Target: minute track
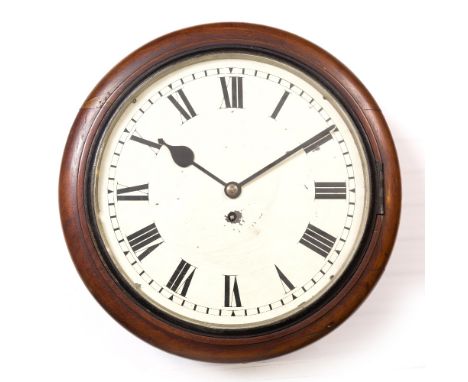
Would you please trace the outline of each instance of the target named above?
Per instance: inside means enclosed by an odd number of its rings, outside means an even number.
[[[304,284],[296,280],[294,274],[287,265],[282,264],[280,270],[285,279],[290,282],[295,281],[289,285],[284,283],[283,280],[277,271],[274,271],[276,276],[270,281],[276,284],[276,288],[281,288],[281,293],[282,294],[287,293],[282,296],[278,294],[278,299],[273,299],[269,302],[265,301],[265,305],[253,306],[247,303],[243,295],[243,284],[245,275],[237,278],[238,293],[242,306],[237,306],[236,295],[233,293],[230,303],[234,306],[226,307],[221,309],[216,305],[206,304],[202,299],[198,299],[197,294],[197,288],[199,288],[199,283],[203,283],[208,282],[202,278],[204,270],[202,266],[199,274],[198,272],[189,284],[191,288],[187,289],[189,299],[167,286],[168,276],[162,278],[152,272],[147,267],[152,266],[159,261],[161,255],[171,250],[169,245],[165,244],[162,251],[155,252],[155,256],[145,257],[141,263],[132,261],[133,253],[128,254],[128,260],[135,269],[138,275],[142,274],[139,283],[143,282],[153,289],[162,297],[170,301],[170,304],[176,304],[185,310],[196,312],[200,314],[211,316],[231,317],[236,320],[242,317],[250,317],[261,316],[270,312],[274,312],[277,310],[295,303],[304,293],[310,293],[309,290],[318,282],[316,281],[328,274],[325,268],[311,275],[308,281]],[[297,99],[304,98],[307,102],[309,110],[316,111],[324,120],[335,122],[322,111],[318,112],[320,108],[316,102],[317,97],[310,102],[309,101],[311,98],[302,90],[298,89],[297,85],[293,85],[280,78],[271,75],[264,79],[273,83],[279,84],[288,90],[287,103],[283,102],[283,106],[287,105],[287,108],[280,107],[276,116],[279,121],[274,121],[269,114],[273,115],[271,105],[275,106],[275,102],[269,102],[269,112],[263,116],[276,124],[274,126],[280,126],[287,118],[291,112]],[[137,108],[139,114],[136,115],[134,125],[129,125],[128,135],[122,137],[121,141],[125,142],[125,145],[129,143],[129,138],[136,127],[145,138],[150,138],[161,146],[164,145],[154,138],[164,136],[156,130],[151,133],[145,129],[144,125],[139,125],[152,114],[150,108],[157,107],[159,103],[157,98],[151,97],[146,101],[147,105],[141,108],[145,113],[144,117],[141,117],[141,111]],[[330,133],[328,131],[319,137],[315,136],[303,143],[304,144],[308,154],[312,156],[315,148],[309,150],[309,146],[318,143],[318,147],[327,143],[327,148],[320,151],[329,152],[337,147],[341,148],[340,144],[336,145],[334,144],[330,145],[328,142],[340,136],[339,131],[335,130]],[[194,100],[194,106],[197,111],[197,118],[184,125],[179,125],[184,129],[197,133],[194,128],[197,123],[201,123],[204,116],[204,112],[197,101],[196,93],[188,90],[185,92],[191,100]],[[232,75],[242,74],[244,71],[245,76],[244,81],[248,81],[249,75],[249,70],[238,69],[238,71],[234,66]],[[191,74],[188,79],[184,78],[185,83],[181,85],[186,86],[193,80],[197,81],[201,78]],[[132,182],[126,179],[127,187],[133,187],[132,185],[143,183],[142,177]],[[150,163],[158,163],[158,167],[164,163],[163,155],[158,155],[156,161]],[[122,154],[120,150],[116,152],[120,154],[113,162],[112,165],[120,163]],[[167,92],[163,90],[160,93],[160,99],[163,100],[167,97]],[[234,110],[230,113],[244,113],[249,111],[249,109],[244,109],[239,111]],[[145,181],[149,181],[157,186],[158,182],[152,179],[146,178]],[[173,106],[167,106],[167,107],[173,117],[174,111]],[[217,83],[218,98],[221,91],[218,78]],[[130,147],[134,150],[141,150],[134,143]],[[186,259],[188,263],[196,263],[189,256]],[[176,81],[173,86],[172,94],[177,91]],[[214,108],[219,108],[219,103],[212,103]],[[294,291],[290,289],[290,285],[297,287]],[[190,147],[191,141],[183,140],[184,145],[186,141]],[[169,273],[174,273],[174,268],[171,267]],[[167,135],[169,141],[169,136],[171,136],[170,141],[172,143],[173,136]],[[329,124],[329,128],[333,129],[334,125]],[[161,127],[156,125],[152,128],[157,129]],[[224,74],[222,68],[218,73]],[[281,100],[276,99],[276,103],[279,104]],[[224,184],[224,180],[220,182],[216,181],[217,183]],[[226,211],[223,215],[223,222],[225,214],[230,211]],[[155,149],[157,148],[150,145],[146,145]],[[247,82],[249,90],[251,84]],[[310,187],[312,194],[314,189]],[[181,283],[178,287],[184,287]],[[181,101],[179,99],[180,105],[183,105]],[[190,165],[196,167],[192,162]],[[187,272],[185,276],[192,273]],[[208,77],[211,73],[208,70]],[[119,243],[122,246],[126,243]],[[323,142],[323,137],[327,138]],[[206,153],[202,153],[204,158]],[[219,159],[224,159],[220,155]],[[331,265],[328,261],[326,265]],[[164,184],[168,179],[166,177]],[[333,140],[338,143],[337,139]],[[143,155],[148,156],[145,152]],[[254,319],[256,321],[262,319]],[[146,272],[142,273],[143,269]],[[241,279],[241,284],[238,283]],[[250,100],[248,104],[250,107]],[[180,292],[183,290],[179,288]],[[164,103],[166,105],[170,103]],[[120,189],[122,186],[118,186]],[[235,228],[235,226],[230,227]],[[282,284],[284,288],[281,287]]]

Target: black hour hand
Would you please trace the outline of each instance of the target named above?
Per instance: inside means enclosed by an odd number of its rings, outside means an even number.
[[[193,152],[189,147],[183,146],[173,146],[168,144],[162,139],[158,139],[158,143],[167,147],[170,152],[173,159],[175,163],[179,166],[184,168],[192,165],[213,179],[225,187],[226,183],[216,176],[194,161],[195,156]]]
[[[194,154],[192,150],[188,147],[184,146],[173,146],[168,144],[162,139],[158,139],[158,143],[167,147],[168,148],[175,163],[179,166],[184,168],[189,166],[194,163]]]

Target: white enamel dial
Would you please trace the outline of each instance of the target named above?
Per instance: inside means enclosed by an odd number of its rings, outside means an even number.
[[[207,327],[233,329],[255,327],[280,321],[308,306],[320,297],[338,280],[355,254],[367,222],[370,199],[369,171],[361,140],[354,124],[332,95],[310,77],[288,65],[265,57],[240,53],[205,54],[170,66],[150,77],[129,96],[110,121],[98,149],[93,182],[94,186],[93,207],[99,233],[111,261],[134,291],[155,307],[176,318]]]

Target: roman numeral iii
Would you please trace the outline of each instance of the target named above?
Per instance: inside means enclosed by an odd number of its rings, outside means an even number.
[[[128,187],[117,188],[117,201],[149,201],[148,190],[148,184],[144,184],[140,185]]]
[[[237,275],[225,275],[225,289],[224,298],[225,302],[224,303],[225,307],[238,307],[242,306],[239,291],[237,280]]]
[[[346,182],[315,182],[315,199],[346,199]]]
[[[184,297],[186,296],[189,287],[196,269],[196,268],[182,259],[178,265],[176,269],[172,275],[166,286],[173,291],[179,294]]]
[[[226,77],[220,77],[220,79],[224,101],[225,108],[243,108],[243,77],[230,77],[226,81]],[[230,93],[229,95],[229,88],[228,83],[230,83]]]
[[[336,238],[311,224],[309,224],[304,234],[299,242],[323,257],[327,257],[336,242]]]
[[[189,120],[197,115],[195,111],[190,103],[187,98],[183,90],[179,89],[176,93],[183,104],[183,107],[179,102],[173,95],[169,95],[168,98],[169,100],[179,112],[181,114],[183,121],[183,123]]]
[[[153,223],[127,236],[128,241],[130,246],[135,253],[138,253],[138,259],[141,261],[158,247],[162,242],[155,243],[157,240],[162,238],[158,231],[155,224]]]

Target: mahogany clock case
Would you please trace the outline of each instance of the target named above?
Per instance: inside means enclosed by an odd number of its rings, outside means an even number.
[[[397,232],[401,200],[400,176],[396,152],[388,127],[378,106],[361,82],[339,61],[317,46],[295,35],[266,26],[236,23],[221,23],[192,27],[159,38],[137,50],[121,62],[105,76],[88,97],[81,108],[72,127],[64,152],[59,185],[60,211],[63,229],[69,250],[76,267],[87,287],[102,306],[122,325],[144,340],[169,352],[200,360],[224,362],[240,362],[258,360],[275,356],[294,350],[316,340],[331,331],[346,319],[367,296],[381,275],[389,258]],[[312,77],[333,94],[349,114],[361,134],[370,168],[372,204],[369,219],[361,242],[352,262],[340,278],[321,298],[306,309],[277,324],[254,329],[232,330],[209,329],[179,321],[157,309],[138,296],[115,269],[99,237],[89,196],[97,149],[110,118],[125,98],[149,76],[175,62],[199,54],[229,51],[262,54],[293,66]]]

